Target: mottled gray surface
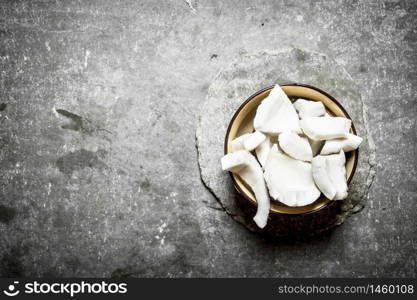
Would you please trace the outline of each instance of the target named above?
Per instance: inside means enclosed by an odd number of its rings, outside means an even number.
[[[417,192],[416,145],[417,5],[416,1],[191,1],[1,1],[0,8],[0,270],[3,276],[219,276],[416,276],[417,255],[416,196]],[[360,92],[369,109],[369,125],[376,147],[377,172],[366,208],[332,231],[312,239],[266,239],[250,232],[219,209],[217,203],[200,181],[194,142],[198,115],[210,84],[218,72],[242,53],[253,53],[265,49],[282,49],[291,45],[327,54],[344,67],[361,88]]]
[[[227,214],[253,231],[260,232],[273,236],[315,235],[343,223],[346,217],[361,210],[365,205],[374,176],[375,156],[374,144],[369,132],[366,116],[367,109],[362,100],[358,86],[347,72],[332,59],[323,54],[292,47],[277,51],[265,50],[252,54],[243,54],[218,74],[209,87],[207,98],[202,108],[197,127],[196,139],[199,165],[202,179],[204,183],[218,201]],[[344,200],[331,203],[330,208],[311,214],[305,215],[285,216],[277,214],[270,214],[267,226],[261,231],[253,221],[254,210],[235,190],[229,173],[221,170],[220,161],[224,154],[224,140],[231,118],[248,96],[264,88],[279,83],[295,83],[293,82],[306,84],[319,87],[336,98],[339,102],[348,112],[354,124],[357,134],[363,138],[360,148],[360,155],[353,179],[349,185],[349,196]]]

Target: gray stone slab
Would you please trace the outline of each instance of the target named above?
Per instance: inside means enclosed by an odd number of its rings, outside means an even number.
[[[197,129],[196,138],[201,176],[206,186],[213,194],[227,213],[253,231],[259,231],[279,236],[286,235],[296,235],[315,234],[340,224],[353,212],[358,212],[364,207],[368,194],[368,190],[374,177],[375,153],[373,141],[369,133],[366,117],[366,108],[362,100],[358,87],[347,72],[331,58],[325,55],[296,48],[291,48],[286,50],[276,51],[263,51],[252,54],[243,54],[216,76],[209,88],[207,98],[202,108]],[[247,202],[238,194],[233,186],[229,173],[221,171],[220,160],[224,153],[224,139],[227,128],[233,115],[237,109],[250,95],[263,88],[278,83],[295,83],[312,85],[325,91],[336,98],[348,112],[355,126],[358,135],[364,138],[360,148],[360,154],[357,168],[349,187],[349,196],[344,201],[338,201],[321,211],[303,216],[285,216],[277,214],[270,214],[267,227],[260,231],[252,221],[253,210]]]
[[[273,0],[189,1],[177,0],[171,1],[103,0],[99,2],[83,1],[34,1],[2,1],[0,14],[0,276],[48,276],[231,277],[345,277],[382,276],[416,277],[417,260],[416,159],[417,70],[416,47],[417,1],[279,1]],[[365,208],[325,234],[305,239],[269,239],[251,232],[228,216],[201,182],[195,146],[197,120],[209,86],[217,74],[243,53],[257,53],[263,49],[282,49],[292,45],[326,54],[344,67],[359,86],[363,100],[369,107],[369,128],[376,145],[377,171]]]

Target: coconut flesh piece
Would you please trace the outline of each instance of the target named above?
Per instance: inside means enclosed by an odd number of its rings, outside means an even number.
[[[280,148],[287,154],[293,158],[305,161],[311,161],[313,157],[312,149],[306,137],[301,137],[295,133],[291,132],[284,132],[279,135],[278,139]]]
[[[288,97],[278,84],[276,85],[258,107],[256,113],[254,120],[254,126],[255,130],[265,133],[275,135],[285,131],[293,131],[301,134],[298,115],[294,107]]]
[[[336,194],[336,190],[332,182],[329,177],[327,167],[327,161],[326,156],[319,155],[313,158],[312,163],[312,173],[314,181],[316,185],[319,189],[329,200],[333,200]]]
[[[344,152],[340,150],[340,153],[332,155],[325,156],[321,155],[314,157],[312,161],[312,174],[315,182],[317,186],[320,190],[328,199],[333,200],[341,200],[347,198],[347,185],[345,163],[346,162]]]
[[[234,152],[240,150],[244,150],[244,143],[243,143],[246,138],[251,135],[251,133],[247,133],[238,137],[231,141],[231,151]]]
[[[347,191],[347,183],[345,163],[346,163],[345,154],[341,150],[339,154],[332,155],[328,155],[326,159],[327,159],[327,163],[330,180],[332,181],[336,189],[336,194],[333,200],[341,200],[346,198],[348,194]]]
[[[264,141],[255,149],[256,156],[258,160],[262,167],[264,167],[270,150],[271,150],[272,144],[271,139],[268,137],[266,137]]]
[[[270,198],[267,191],[262,170],[255,158],[250,152],[243,150],[238,150],[240,151],[233,152],[226,155],[221,159],[222,169],[225,171],[230,171],[239,175],[242,180],[251,188],[255,195],[257,206],[257,212],[253,219],[259,228],[264,228],[266,225],[270,208]]]
[[[321,140],[319,141],[313,140],[308,137],[304,134],[300,135],[300,137],[308,138],[307,139],[308,141],[312,150],[313,157],[320,153],[321,150],[325,142],[323,139],[323,141]]]
[[[244,139],[243,143],[244,147],[247,151],[251,151],[258,147],[266,138],[266,137],[263,133],[256,131],[255,132],[249,135]]]
[[[310,138],[307,137],[309,142],[312,149],[313,155],[313,157],[319,154],[321,150],[322,149],[325,142],[324,140],[314,140]],[[333,117],[326,111],[325,110],[324,116],[327,117]]]
[[[324,116],[325,112],[325,108],[322,102],[320,101],[312,101],[301,99],[296,100],[293,104],[301,120],[302,119],[308,117],[315,117]]]
[[[360,137],[349,133],[346,138],[327,140],[324,145],[321,151],[321,154],[324,155],[338,153],[342,150],[346,152],[352,151],[358,148],[361,143],[363,139]]]
[[[245,150],[239,150],[235,152],[232,152],[222,157],[221,162],[222,170],[225,171],[230,171],[234,173],[238,172],[245,167],[246,167],[247,154]]]
[[[270,150],[265,167],[264,175],[271,197],[289,206],[304,206],[313,203],[320,196],[320,192],[314,183],[310,163],[294,159],[282,153],[278,149],[276,144]]]
[[[351,120],[341,117],[308,117],[310,118],[305,118],[300,121],[300,124],[303,131],[310,139],[317,140],[325,140],[339,138],[345,138],[349,132],[351,125]]]
[[[251,151],[255,149],[257,147],[264,141],[266,137],[263,133],[256,131],[252,133],[246,133],[238,137],[231,141],[231,152],[234,152],[240,150],[244,150]]]

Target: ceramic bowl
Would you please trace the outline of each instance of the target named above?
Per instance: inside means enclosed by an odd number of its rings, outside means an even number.
[[[237,110],[231,120],[226,133],[224,149],[225,155],[231,151],[231,141],[242,134],[254,131],[253,122],[257,108],[261,101],[268,96],[273,86],[259,90],[248,98]],[[345,117],[351,119],[347,112],[337,100],[327,93],[313,86],[301,84],[292,83],[290,84],[279,84],[292,102],[300,98],[313,101],[319,101],[323,102],[327,112],[333,116]],[[291,215],[312,213],[322,209],[334,201],[327,199],[322,193],[319,198],[313,203],[307,206],[295,207],[290,207],[278,201],[271,199],[271,212],[274,213]],[[249,186],[236,174],[230,173],[235,187],[240,194],[251,204],[256,205],[256,200],[254,194]],[[346,153],[346,162],[347,182],[350,183],[353,177],[357,165],[359,152],[357,150]],[[356,134],[355,126],[352,121],[351,133]]]

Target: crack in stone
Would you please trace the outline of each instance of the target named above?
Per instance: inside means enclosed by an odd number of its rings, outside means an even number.
[[[220,206],[220,208],[215,210],[220,210],[220,209],[233,218],[235,215],[233,214],[229,211],[227,209],[214,192],[206,183],[203,178],[203,176],[201,170],[200,159],[200,155],[201,155],[199,150],[198,143],[197,133],[199,129],[198,127],[196,132],[195,139],[195,145],[197,153],[197,162],[199,170],[199,175],[200,179],[203,184],[203,185],[209,192]],[[215,208],[209,205],[206,205],[207,207],[212,208],[214,209]],[[200,119],[200,118],[201,117],[197,118]]]
[[[196,13],[196,9],[195,8],[191,2],[191,0],[184,0],[184,1],[189,8],[193,13]]]

